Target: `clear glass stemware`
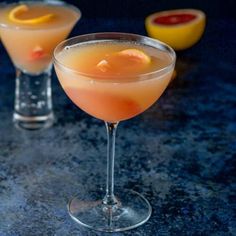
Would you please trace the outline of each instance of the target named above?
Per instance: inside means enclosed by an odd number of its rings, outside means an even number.
[[[80,107],[79,101],[79,91],[77,92],[78,100],[72,96],[71,97],[66,85],[73,86],[80,86],[83,88],[96,90],[96,88],[102,88],[105,94],[113,91],[113,89],[117,90],[129,89],[130,92],[138,87],[143,89],[144,94],[149,97],[148,89],[151,89],[154,95],[153,101],[150,102],[149,106],[158,99],[169,83],[174,68],[176,55],[173,50],[165,44],[147,37],[132,34],[122,33],[96,33],[92,34],[79,36],[64,41],[57,46],[54,52],[54,64],[57,75],[62,86],[69,97]],[[114,192],[114,172],[115,142],[116,132],[119,120],[115,121],[105,121],[107,133],[107,174],[106,189],[103,191],[99,189],[95,189],[87,191],[87,185],[84,189],[80,189],[78,195],[71,199],[68,205],[68,210],[70,215],[75,221],[84,226],[93,229],[101,231],[110,232],[122,231],[134,228],[146,222],[149,218],[151,214],[151,207],[148,201],[140,194],[131,190],[119,189]],[[170,59],[170,63],[165,67],[149,73],[136,76],[136,79],[130,78],[119,78],[119,76],[110,79],[96,78],[96,76],[71,69],[69,66],[64,65],[60,58],[61,53],[65,50],[72,49],[81,44],[92,42],[99,42],[101,41],[112,41],[121,42],[123,41],[146,45],[166,53]],[[99,106],[107,106],[104,104],[99,104]],[[140,112],[141,113],[149,107],[147,107]],[[86,107],[81,107],[83,109],[86,111]],[[94,112],[87,112],[92,115]],[[83,58],[78,58],[78,60],[83,60]]]

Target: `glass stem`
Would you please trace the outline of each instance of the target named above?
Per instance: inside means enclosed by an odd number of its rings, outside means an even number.
[[[19,69],[16,69],[16,77],[15,100],[15,113],[16,113],[22,116],[29,117],[41,117],[42,120],[44,116],[46,116],[52,113],[52,108],[51,87],[51,67],[45,71],[38,75],[31,75],[24,72]]]
[[[109,206],[112,207],[117,204],[118,201],[114,195],[114,164],[115,150],[115,146],[116,130],[118,125],[118,121],[117,123],[113,123],[105,122],[107,131],[107,175],[106,190],[106,194],[103,200],[103,202],[104,204]]]

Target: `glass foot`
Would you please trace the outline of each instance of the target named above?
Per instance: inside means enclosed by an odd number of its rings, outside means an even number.
[[[13,121],[16,127],[20,129],[35,130],[44,129],[49,127],[52,126],[52,125],[54,121],[54,117],[53,113],[47,114],[49,115],[39,116],[23,116],[15,112],[13,115]]]
[[[130,190],[131,191],[120,189],[122,190],[118,191],[117,204],[112,206],[108,206],[104,204],[102,198],[105,191],[91,192],[84,194],[81,193],[71,200],[68,205],[68,209],[69,213],[73,220],[74,220],[81,225],[91,229],[100,231],[109,232],[114,232],[123,231],[135,228],[143,224],[148,220],[151,215],[151,207],[148,201],[140,194],[134,191]]]

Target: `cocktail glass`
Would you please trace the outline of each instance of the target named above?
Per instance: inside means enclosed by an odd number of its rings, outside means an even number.
[[[54,64],[57,75],[64,90],[74,103],[88,113],[97,118],[105,119],[108,140],[107,149],[107,172],[106,191],[102,192],[98,189],[94,190],[88,192],[81,190],[79,194],[70,201],[68,205],[68,210],[71,217],[80,224],[91,229],[108,232],[122,231],[134,228],[146,222],[149,218],[151,214],[151,207],[148,201],[140,194],[134,191],[122,189],[114,194],[114,168],[115,146],[115,136],[118,122],[134,116],[141,113],[154,103],[160,96],[167,86],[171,78],[175,63],[175,53],[170,47],[159,41],[138,35],[123,33],[94,33],[96,34],[83,35],[69,39],[59,44],[54,51]],[[87,43],[97,43],[102,41],[107,42],[130,42],[136,44],[146,45],[165,53],[169,57],[170,63],[165,67],[149,73],[132,76],[115,76],[110,78],[106,76],[103,77],[91,74],[86,74],[74,69],[62,62],[61,57],[62,53],[73,49]],[[132,105],[137,103],[142,105],[139,111],[132,109]],[[78,58],[75,60],[83,60],[84,58]],[[121,117],[117,121],[115,117]],[[121,107],[123,103],[126,107]]]
[[[53,51],[56,45],[67,37],[78,20],[80,19],[81,15],[80,10],[71,5],[66,4],[61,1],[22,1],[14,3],[1,5],[0,14],[0,31],[1,39],[16,69],[16,77],[15,100],[13,119],[16,126],[25,129],[36,129],[47,128],[53,124],[54,117],[52,104],[51,87],[51,79],[52,57]],[[10,12],[13,8],[23,5],[29,7],[40,8],[36,15],[30,17],[40,17],[40,14],[44,15],[45,8],[50,7],[53,11],[55,17],[52,19],[53,25],[52,27],[51,22],[36,24],[12,22],[9,17]],[[64,20],[60,20],[59,11],[67,11],[63,13],[68,14]],[[24,10],[19,10],[17,17],[21,15]]]

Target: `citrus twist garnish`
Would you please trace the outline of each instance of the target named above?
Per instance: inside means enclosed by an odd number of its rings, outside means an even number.
[[[147,54],[140,50],[136,49],[126,49],[124,50],[123,50],[119,52],[118,51],[118,55],[126,57],[129,57],[138,61],[144,64],[149,64],[151,61],[151,59]]]
[[[28,6],[23,4],[16,7],[11,10],[8,17],[13,22],[23,24],[36,24],[45,23],[51,20],[54,16],[54,14],[47,14],[39,17],[28,19],[20,19],[19,16],[24,13],[28,11],[30,11],[29,10]]]
[[[139,66],[142,65],[146,66],[147,65],[151,62],[151,58],[144,52],[141,50],[132,48],[130,49],[126,49],[115,53],[110,55],[105,59],[101,60],[96,66],[100,71],[105,72],[106,72],[113,69],[111,68],[117,67],[117,65],[121,66],[127,66],[127,64],[126,64],[127,62],[129,66],[132,65],[137,65],[137,62]],[[122,63],[119,63],[119,61],[122,61]]]

